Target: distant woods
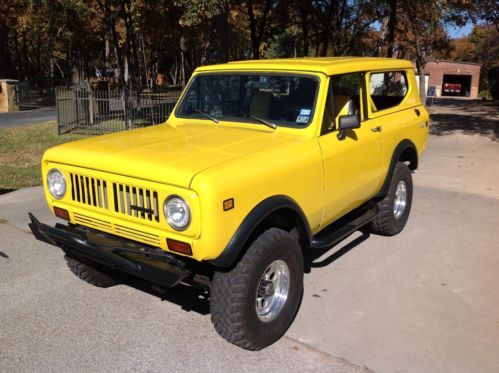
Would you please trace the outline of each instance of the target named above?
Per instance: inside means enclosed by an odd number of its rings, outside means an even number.
[[[461,25],[469,21],[488,23],[499,35],[496,2],[484,0],[450,1],[374,0],[247,0],[243,1],[211,0],[2,0],[0,4],[0,78],[32,79],[43,78],[61,81],[68,85],[85,81],[91,78],[112,79],[116,85],[138,88],[148,87],[157,82],[183,86],[196,66],[236,60],[284,57],[353,55],[360,56],[384,56],[413,59],[423,76],[427,59],[433,56],[448,56],[454,51],[445,29],[447,23]]]

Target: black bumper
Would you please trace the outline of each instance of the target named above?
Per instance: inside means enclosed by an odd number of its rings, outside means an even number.
[[[165,287],[173,287],[188,277],[190,273],[186,268],[185,263],[172,255],[160,249],[155,248],[88,228],[81,228],[57,224],[53,227],[40,223],[30,212],[29,216],[31,221],[29,226],[35,237],[39,240],[61,248],[68,256],[103,265],[115,270],[121,271],[136,276]]]

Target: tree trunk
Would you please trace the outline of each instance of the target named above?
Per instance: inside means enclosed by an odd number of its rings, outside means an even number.
[[[303,56],[307,57],[309,52],[309,48],[308,21],[309,12],[308,7],[304,6],[300,8],[301,18],[301,26],[303,41]]]
[[[9,35],[10,31],[8,27],[2,27],[0,30],[0,76],[8,78],[11,78],[12,70],[11,65],[11,56],[9,48]]]
[[[388,36],[387,40],[388,46],[387,53],[387,57],[391,58],[393,55],[395,47],[394,43],[395,41],[395,36],[397,21],[397,0],[390,0],[390,15],[388,25]]]
[[[202,42],[203,46],[203,52],[201,58],[201,64],[211,64],[228,62],[229,58],[229,26],[228,19],[229,13],[228,2],[226,1],[220,4],[217,13],[206,21],[203,30],[203,38]]]
[[[326,18],[323,25],[324,29],[323,33],[322,48],[320,54],[320,56],[325,57],[327,54],[329,44],[331,35],[332,20],[333,16],[333,12],[335,1],[331,0],[330,3]]]
[[[186,45],[186,39],[184,35],[182,34],[180,38],[180,82],[183,88],[186,84],[186,63],[185,59]]]
[[[426,64],[423,58],[417,58],[416,61],[416,67],[418,72],[419,78],[419,85],[421,102],[425,105],[426,105],[426,90],[427,88],[425,82],[425,64]]]
[[[253,10],[253,1],[249,0],[247,2],[247,7],[249,22],[252,51],[253,59],[259,59],[259,46],[260,42],[258,39],[258,37],[256,29],[256,22]]]
[[[266,29],[268,15],[270,11],[272,4],[272,0],[266,0],[265,6],[260,20],[257,22],[254,12],[253,7],[253,0],[247,0],[247,8],[250,30],[253,58],[258,60],[260,56],[260,43],[264,36]]]

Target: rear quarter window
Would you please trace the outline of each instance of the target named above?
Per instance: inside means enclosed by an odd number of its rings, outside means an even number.
[[[408,88],[407,78],[404,71],[392,71],[390,72],[386,72],[372,73],[370,76],[370,89],[369,89],[371,100],[372,111],[375,112],[395,107],[401,103],[407,94]]]

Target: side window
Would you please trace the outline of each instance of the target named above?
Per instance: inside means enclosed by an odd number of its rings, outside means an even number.
[[[349,74],[334,76],[330,77],[330,81],[323,119],[323,133],[331,132],[336,129],[338,125],[339,117],[343,115],[350,115],[357,114],[361,118],[361,99],[363,75],[359,73]]]
[[[404,72],[394,71],[396,72],[388,72],[372,73],[370,76],[370,94],[372,111],[374,112],[394,107],[402,102],[408,91],[408,86],[406,77]]]

